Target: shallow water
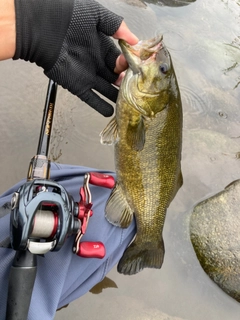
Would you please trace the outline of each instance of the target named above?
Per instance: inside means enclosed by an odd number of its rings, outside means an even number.
[[[240,0],[198,0],[187,6],[179,7],[168,7],[151,3],[143,3],[137,0],[127,3],[123,0],[100,0],[101,3],[124,17],[126,22],[139,38],[149,38],[159,33],[164,34],[164,41],[170,51],[181,91],[184,115],[182,165],[184,184],[169,208],[164,229],[164,237],[166,253],[162,270],[145,270],[135,276],[130,277],[121,275],[113,269],[108,276],[116,283],[117,288],[104,289],[101,294],[88,294],[58,313],[56,320],[64,319],[71,314],[71,319],[139,319],[167,319],[167,315],[172,319],[199,320],[239,320],[240,304],[223,292],[208,277],[200,267],[190,242],[188,226],[192,207],[204,197],[223,189],[227,184],[240,177],[240,164],[238,158],[240,134],[240,82]],[[1,116],[0,121],[1,134],[0,139],[1,150],[0,157],[2,166],[0,180],[0,192],[4,190],[26,175],[29,160],[36,152],[41,121],[48,81],[40,69],[30,63],[8,61],[0,63]],[[109,121],[85,105],[65,90],[59,87],[50,156],[58,162],[85,165],[109,170],[114,170],[113,149],[99,144],[99,133]]]

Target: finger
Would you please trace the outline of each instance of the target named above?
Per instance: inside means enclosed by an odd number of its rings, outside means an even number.
[[[112,35],[119,27],[123,19],[124,18],[110,11],[99,3],[93,0],[92,1],[88,0],[90,1],[84,1],[87,3],[87,7],[90,7],[91,13],[95,18],[96,20],[96,27],[98,31],[100,31],[109,36],[113,36]],[[92,6],[92,11],[91,9]]]
[[[85,102],[91,107],[97,111],[101,114],[106,117],[111,117],[114,111],[113,107],[108,103],[102,99],[95,93],[91,90],[89,90],[79,96],[80,99]]]
[[[125,72],[121,72],[117,80],[115,81],[114,85],[118,86],[119,88],[120,86],[122,81],[125,75]]]
[[[103,61],[105,65],[101,64],[100,67],[100,69],[106,68],[106,66],[113,72],[114,69],[116,65],[116,61],[121,52],[114,42],[113,39],[100,32],[98,35],[100,41],[101,53],[103,59],[102,63]],[[113,81],[114,82],[116,79]]]
[[[119,74],[124,71],[128,68],[128,64],[123,54],[119,55],[116,61],[116,67],[115,65],[114,71],[115,73]]]
[[[118,39],[122,39],[124,40],[131,45],[134,45],[138,43],[139,41],[139,40],[136,35],[131,32],[128,27],[124,21],[123,20],[118,30],[113,34],[113,38]]]
[[[118,93],[118,89],[113,86],[108,82],[104,79],[100,78],[102,77],[97,77],[94,87],[94,89],[110,100],[115,103],[117,99]],[[115,80],[116,82],[116,79]]]
[[[100,83],[102,79],[106,80],[109,84],[115,83],[115,82],[118,78],[119,75],[116,73],[110,70],[106,64],[104,67],[105,68],[100,69],[97,73],[97,77],[100,79]]]

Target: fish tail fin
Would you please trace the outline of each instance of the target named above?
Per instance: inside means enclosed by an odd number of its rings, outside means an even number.
[[[118,264],[117,268],[118,272],[127,275],[131,275],[135,274],[139,272],[145,268],[153,268],[160,269],[162,265],[164,258],[165,249],[164,248],[164,243],[162,237],[157,245],[153,247],[151,243],[145,243],[147,244],[138,243],[135,239],[131,244],[125,251],[123,255]]]

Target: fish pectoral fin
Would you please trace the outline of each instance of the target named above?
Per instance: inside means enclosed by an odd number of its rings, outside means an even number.
[[[105,216],[108,221],[112,224],[119,227],[126,228],[129,226],[132,221],[133,217],[133,213],[125,197],[119,184],[116,184],[106,204],[105,211]]]
[[[106,144],[110,145],[115,143],[117,141],[118,137],[118,130],[117,126],[116,117],[114,116],[103,131],[100,134],[100,141],[102,144]]]
[[[145,142],[145,138],[146,130],[143,117],[141,115],[138,119],[138,121],[129,121],[129,123],[127,129],[127,142],[129,146],[133,149],[137,151],[141,151],[143,149]]]

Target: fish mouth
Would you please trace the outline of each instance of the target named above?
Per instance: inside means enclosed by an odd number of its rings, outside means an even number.
[[[123,40],[119,40],[119,44],[126,59],[129,65],[130,69],[132,69],[133,73],[139,73],[140,71],[140,63],[147,60],[151,57],[155,56],[157,52],[163,48],[163,36],[159,35],[149,40],[143,40],[139,41],[136,45],[132,46],[127,43],[127,42]]]

